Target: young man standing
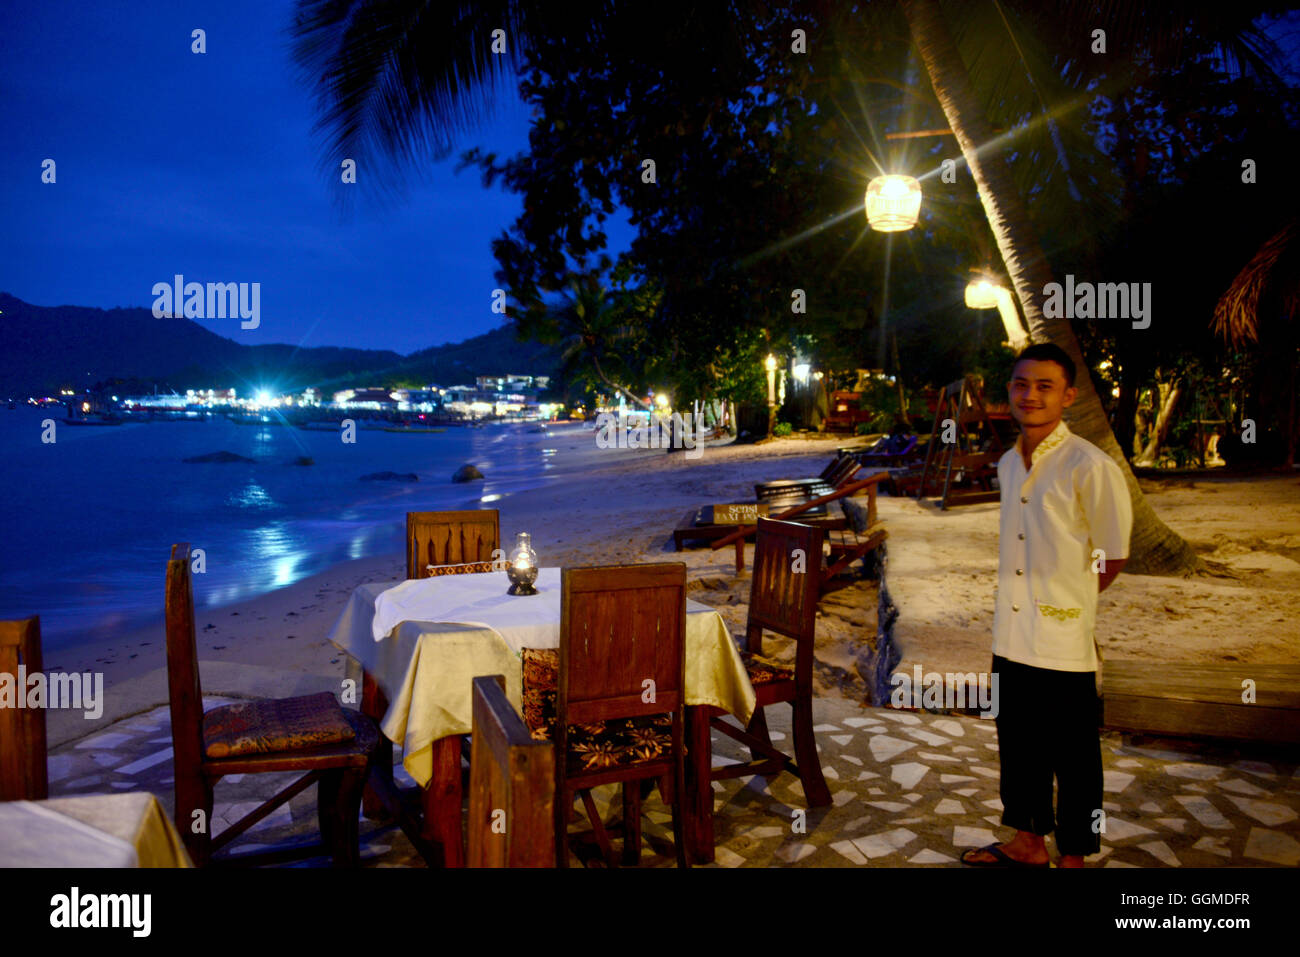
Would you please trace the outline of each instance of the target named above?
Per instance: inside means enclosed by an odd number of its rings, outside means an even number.
[[[1103,782],[1097,712],[1095,618],[1098,596],[1113,581],[1127,560],[1132,517],[1129,493],[1118,465],[1104,452],[1070,431],[1061,418],[1076,397],[1074,363],[1062,348],[1050,343],[1031,345],[1018,356],[1008,388],[1012,413],[1022,429],[1018,442],[998,463],[1001,494],[999,574],[994,626],[993,671],[999,675],[997,727],[1001,768],[1002,825],[1017,829],[1012,840],[963,853],[961,862],[978,867],[1048,867],[1050,859],[1043,838],[1054,830],[1062,867],[1082,867],[1084,856],[1098,852]],[[1057,786],[1056,810],[1053,806],[1053,778]]]

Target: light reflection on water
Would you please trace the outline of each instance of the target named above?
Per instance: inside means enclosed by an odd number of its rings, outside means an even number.
[[[343,445],[333,433],[241,426],[221,420],[203,422],[133,423],[115,429],[60,430],[56,446],[39,443],[41,412],[0,412],[0,438],[7,455],[0,458],[0,487],[6,490],[7,549],[0,550],[0,619],[40,614],[46,644],[77,638],[117,637],[128,624],[159,618],[166,557],[172,543],[186,541],[206,551],[206,573],[194,576],[195,600],[200,608],[244,600],[314,575],[340,562],[402,551],[405,511],[474,508],[481,502],[497,502],[550,480],[540,445],[556,439],[513,427],[450,431],[443,436],[418,437],[364,430],[357,445]],[[253,458],[253,463],[182,464],[182,459],[222,450]],[[451,474],[466,461],[476,464],[491,482],[452,485]],[[416,483],[360,482],[361,475],[386,470],[420,475]],[[45,542],[73,540],[77,559],[70,575],[66,551],[40,547]],[[291,464],[301,455],[315,460],[310,468]]]
[[[255,482],[251,482],[241,490],[231,494],[228,500],[228,504],[235,508],[250,509],[267,509],[275,507],[275,503],[265,489]]]

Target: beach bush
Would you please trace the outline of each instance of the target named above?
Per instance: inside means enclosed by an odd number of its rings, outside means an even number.
[[[777,437],[784,437],[792,434],[793,428],[791,424],[786,422],[777,422],[773,429],[773,435]]]

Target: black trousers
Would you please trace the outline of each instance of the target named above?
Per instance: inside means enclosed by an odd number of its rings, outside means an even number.
[[[993,670],[998,676],[998,711],[996,719],[1001,769],[1000,795],[1003,806],[1002,825],[1040,835],[1055,832],[1058,853],[1086,856],[1100,851],[1103,784],[1095,673],[1047,670],[993,656]],[[1055,814],[1053,807],[1053,778],[1058,786]]]

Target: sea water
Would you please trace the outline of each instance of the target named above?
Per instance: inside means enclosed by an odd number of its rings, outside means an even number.
[[[526,426],[449,427],[444,434],[404,434],[359,428],[354,445],[342,442],[339,432],[302,430],[284,425],[240,425],[227,420],[132,422],[116,426],[69,426],[56,413],[28,408],[0,411],[0,511],[4,537],[0,552],[0,620],[40,614],[43,644],[48,648],[115,637],[125,629],[161,616],[166,564],[172,543],[186,542],[204,551],[205,573],[193,577],[198,607],[233,603],[288,585],[343,561],[403,550],[406,511],[489,507],[512,494],[548,481],[560,435],[535,432]],[[186,464],[182,459],[224,450],[253,459],[254,463]],[[454,485],[451,475],[465,462],[476,464],[487,480]],[[417,482],[361,481],[362,475],[386,471],[418,474]],[[56,420],[55,442],[41,442],[44,419]],[[301,456],[314,460],[312,465],[291,464]]]

